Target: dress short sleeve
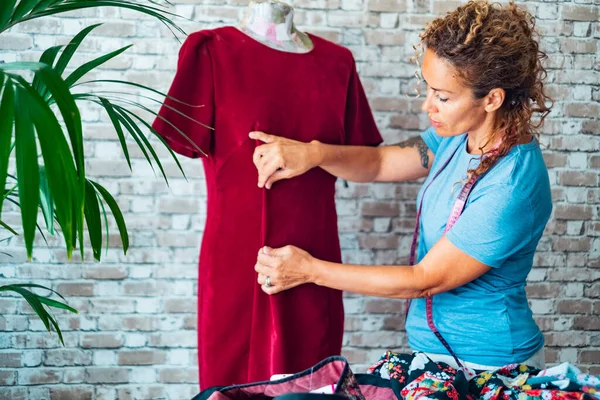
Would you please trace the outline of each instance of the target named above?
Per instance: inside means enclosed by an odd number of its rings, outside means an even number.
[[[434,155],[437,153],[440,144],[443,138],[437,134],[434,127],[430,127],[424,131],[421,135],[421,137],[427,146],[432,152]]]
[[[345,118],[345,145],[368,146],[378,146],[383,140],[377,127],[363,87],[357,72],[354,59],[352,57],[352,69],[349,81],[346,103]]]
[[[187,157],[194,158],[209,154],[212,146],[213,134],[212,126],[214,121],[214,92],[212,63],[208,45],[212,37],[210,32],[200,31],[189,36],[180,49],[177,70],[176,74],[167,95],[179,101],[166,98],[152,127],[163,137],[172,150]]]

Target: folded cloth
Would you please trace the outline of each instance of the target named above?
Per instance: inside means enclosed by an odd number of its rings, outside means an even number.
[[[600,379],[595,376],[584,374],[574,366],[567,363],[554,367],[542,370],[522,364],[511,364],[494,371],[483,371],[468,381],[463,372],[443,363],[435,363],[425,353],[399,354],[388,350],[375,365],[368,369],[368,373],[390,380],[392,388],[404,399],[438,399],[531,400],[572,400],[600,400]]]

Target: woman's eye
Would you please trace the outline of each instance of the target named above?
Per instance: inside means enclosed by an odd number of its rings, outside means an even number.
[[[448,98],[443,98],[438,95],[440,94],[436,94],[437,99],[442,102],[444,102],[448,101]]]

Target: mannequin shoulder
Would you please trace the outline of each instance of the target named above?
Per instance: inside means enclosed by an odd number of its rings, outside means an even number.
[[[353,54],[349,49],[341,45],[322,37],[317,34],[309,33],[310,37],[313,41],[315,47],[319,46],[323,51],[330,55],[334,55],[339,58],[348,62],[354,62]]]
[[[197,31],[189,34],[181,46],[179,52],[179,56],[180,62],[183,60],[189,60],[190,57],[194,58],[198,55],[204,54],[208,54],[207,45],[212,39],[212,33],[205,31]]]
[[[209,53],[216,51],[220,54],[225,54],[239,50],[240,42],[239,37],[243,34],[234,27],[227,26],[218,28],[201,30],[189,34],[182,46],[182,50],[184,53],[188,51],[196,52]]]
[[[185,45],[193,46],[202,45],[208,41],[212,40],[215,35],[215,30],[209,29],[203,30],[193,32],[188,35],[185,41]]]
[[[318,58],[322,69],[334,70],[342,76],[348,77],[352,72],[356,70],[354,56],[350,49],[338,44],[313,34],[309,34],[314,44],[314,56]]]

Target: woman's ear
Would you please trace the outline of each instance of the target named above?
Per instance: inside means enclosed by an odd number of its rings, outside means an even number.
[[[498,110],[502,105],[505,99],[506,95],[504,89],[499,88],[495,88],[490,91],[486,96],[484,100],[484,107],[486,112],[492,112]]]

